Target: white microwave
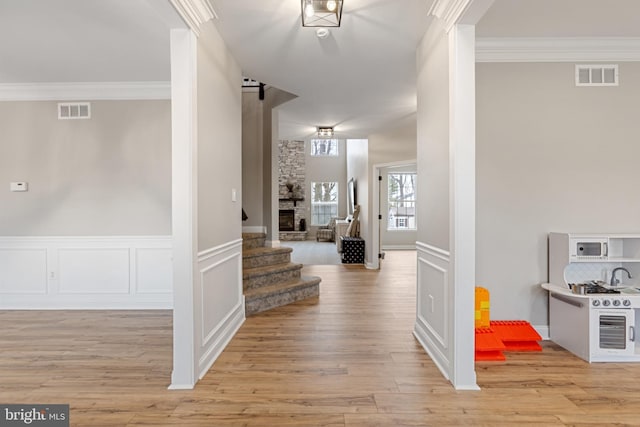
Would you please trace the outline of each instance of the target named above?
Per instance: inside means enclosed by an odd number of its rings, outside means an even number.
[[[584,239],[571,239],[571,257],[577,259],[606,259],[608,256],[608,239],[603,238]]]

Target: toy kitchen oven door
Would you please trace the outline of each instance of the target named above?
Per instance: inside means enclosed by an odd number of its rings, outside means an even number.
[[[598,297],[590,298],[589,321],[590,361],[613,361],[620,357],[627,358],[635,355],[636,341],[635,309],[621,305],[625,303],[630,304],[629,299],[612,299],[598,295]],[[601,305],[608,302],[612,305],[606,308]],[[614,307],[613,302],[617,303]]]

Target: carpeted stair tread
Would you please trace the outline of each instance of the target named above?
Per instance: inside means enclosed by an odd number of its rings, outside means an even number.
[[[243,250],[242,266],[244,271],[254,268],[276,265],[291,262],[291,256],[292,248],[282,247],[275,248],[257,247],[255,248]]]
[[[276,248],[260,247],[256,247],[258,248],[246,249],[243,252],[243,258],[249,258],[267,255],[268,254],[278,254],[290,253],[294,250],[289,247],[280,247]]]
[[[246,269],[243,270],[243,280],[245,280],[257,277],[291,271],[296,270],[302,270],[303,264],[294,263],[288,262],[290,263],[284,263],[272,265],[258,267]]]
[[[311,276],[302,276],[301,278],[284,282],[261,287],[245,291],[245,299],[250,300],[259,298],[270,295],[292,291],[298,288],[302,288],[319,284],[321,281],[321,277]]]
[[[290,262],[293,249],[287,246],[274,248],[265,247],[266,233],[243,233],[243,292],[245,299],[245,314],[249,316],[306,299],[318,297],[321,278],[313,276],[301,277],[302,264]]]
[[[266,238],[266,233],[242,233],[242,237],[243,239],[262,238]]]
[[[264,247],[266,239],[266,233],[243,233],[242,236],[243,241],[242,244],[243,250],[260,247]]]

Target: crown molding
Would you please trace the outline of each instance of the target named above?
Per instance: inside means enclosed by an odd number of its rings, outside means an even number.
[[[436,0],[432,5],[428,12],[428,16],[434,16],[444,22],[445,31],[449,32],[452,27],[457,23],[469,5],[474,0]]]
[[[428,12],[428,16],[433,16],[443,21],[445,31],[448,32],[457,24],[464,24],[475,25],[489,8],[493,5],[494,0],[435,0]]]
[[[477,37],[476,42],[476,62],[571,62],[594,61],[616,61],[627,62],[640,61],[640,38],[622,38],[616,37],[604,38],[505,38]]]
[[[178,13],[193,32],[198,36],[200,35],[199,27],[206,22],[212,19],[219,19],[209,0],[169,0]]]
[[[78,82],[74,83],[30,83],[0,84],[0,101],[48,101],[52,100],[59,101],[84,100],[162,100],[171,98],[171,91],[170,82]]]

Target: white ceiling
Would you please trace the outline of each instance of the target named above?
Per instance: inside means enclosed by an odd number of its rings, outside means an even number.
[[[415,52],[417,44],[427,25],[427,12],[433,0],[345,0],[342,27],[331,30],[329,38],[323,40],[316,38],[314,29],[300,27],[300,0],[210,0],[220,19],[214,22],[242,68],[244,75],[297,95],[296,99],[283,105],[280,112],[282,138],[303,138],[312,135],[316,125],[335,126],[338,137],[365,137],[387,126],[392,126],[412,117],[416,109]],[[65,82],[129,82],[169,80],[169,28],[182,25],[167,0],[0,0],[0,83]],[[640,37],[640,0],[497,0],[476,28],[478,37],[589,37],[599,36]]]
[[[364,137],[387,124],[392,124],[416,112],[416,83],[415,58],[416,46],[426,26],[429,2],[422,0],[345,0],[341,28],[332,28],[329,38],[317,39],[314,28],[302,28],[300,16],[300,0],[212,0],[219,18],[216,25],[242,67],[245,75],[299,96],[283,106],[280,113],[281,125],[280,134],[283,139],[307,137],[313,134],[316,125],[334,126],[338,137]]]

